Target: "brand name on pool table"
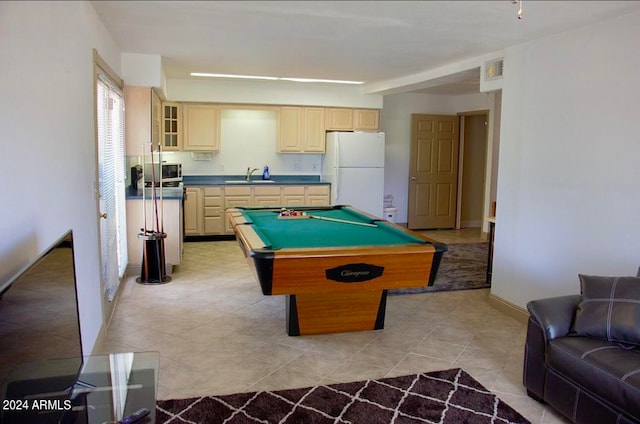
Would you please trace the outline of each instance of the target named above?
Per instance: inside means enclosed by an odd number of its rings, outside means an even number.
[[[350,283],[367,281],[382,276],[384,269],[384,267],[363,263],[359,263],[355,264],[349,264],[325,270],[326,278],[335,281],[346,283]]]
[[[341,272],[341,276],[346,277],[355,277],[366,276],[370,275],[370,271],[356,271],[348,270],[344,270]]]

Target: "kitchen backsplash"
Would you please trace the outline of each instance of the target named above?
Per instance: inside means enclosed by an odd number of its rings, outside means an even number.
[[[229,154],[213,153],[211,160],[193,160],[191,152],[164,152],[162,160],[168,162],[177,162],[183,164],[183,175],[244,175],[248,167],[260,169],[253,175],[261,175],[264,165],[269,166],[270,174],[287,175],[319,175],[321,171],[321,165],[322,155],[304,154],[268,154],[258,155],[250,150],[236,157]],[[143,161],[140,156],[127,156],[127,169]],[[147,157],[147,161],[151,158]]]

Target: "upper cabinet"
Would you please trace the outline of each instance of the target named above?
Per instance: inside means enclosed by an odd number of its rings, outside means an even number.
[[[379,110],[375,109],[353,109],[353,120],[354,130],[369,131],[375,131],[379,130]]]
[[[326,108],[326,130],[353,130],[353,110],[349,108]]]
[[[325,149],[325,109],[317,107],[282,106],[280,112],[280,119],[278,147],[277,151],[281,153],[324,153]]]
[[[304,124],[303,152],[320,153],[325,153],[325,129],[326,125],[325,120],[325,112],[324,108],[310,107],[304,107]]]
[[[282,106],[280,114],[279,137],[277,151],[283,153],[299,153],[301,150],[301,142],[303,130],[303,116],[302,107],[292,106]]]
[[[219,106],[210,104],[185,104],[182,105],[183,109],[183,151],[219,151]]]
[[[162,104],[162,116],[163,128],[162,143],[163,150],[170,151],[179,151],[182,147],[182,139],[181,141],[182,133],[181,125],[182,117],[182,107],[180,103],[170,102],[166,102]]]
[[[139,156],[143,154],[148,154],[148,144],[153,142],[154,150],[157,150],[160,136],[160,98],[154,89],[150,87],[130,86],[124,86],[125,110],[125,132],[126,154],[133,156]]]
[[[127,130],[127,155],[141,155],[141,145],[153,140],[155,151],[160,144],[164,151],[204,151],[219,152],[224,110],[266,110],[275,111],[276,127],[276,148],[278,153],[308,153],[321,154],[325,152],[325,141],[326,131],[379,131],[379,109],[363,109],[305,106],[230,105],[214,103],[162,102],[155,90],[147,87],[125,87]],[[148,119],[151,110],[151,120]]]
[[[326,129],[330,131],[375,131],[379,130],[379,110],[375,109],[362,109],[340,108],[326,108]]]

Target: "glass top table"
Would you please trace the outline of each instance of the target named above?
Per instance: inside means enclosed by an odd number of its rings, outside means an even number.
[[[147,408],[151,413],[135,423],[146,424],[155,423],[155,407],[158,377],[159,352],[137,352],[89,356],[82,358],[60,359],[20,364],[12,370],[1,387],[0,424],[17,423],[116,423],[141,408]]]

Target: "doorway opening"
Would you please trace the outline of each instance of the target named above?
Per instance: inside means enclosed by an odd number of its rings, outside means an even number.
[[[488,128],[489,110],[466,112],[458,114],[460,118],[460,137],[459,164],[456,217],[456,229],[469,228],[481,228],[484,220],[485,184],[488,138]]]

